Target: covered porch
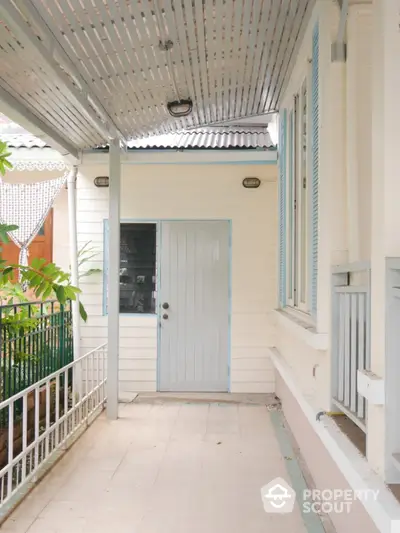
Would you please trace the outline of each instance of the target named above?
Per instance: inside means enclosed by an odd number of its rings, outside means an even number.
[[[44,422],[36,411],[34,441],[26,433],[27,415],[19,419],[22,435],[14,448],[14,424],[9,424],[7,465],[2,469],[1,499],[7,506],[21,500],[49,465],[62,459],[2,527],[15,532],[62,531],[69,515],[76,529],[134,528],[140,533],[187,530],[246,530],[323,528],[315,512],[312,526],[298,508],[289,516],[268,514],[253,505],[261,486],[273,476],[302,479],[300,491],[315,484],[321,490],[379,491],[375,501],[356,499],[349,515],[334,513],[329,517],[339,533],[358,527],[367,533],[400,531],[400,505],[389,488],[400,486],[398,362],[399,268],[397,151],[399,47],[396,3],[392,0],[359,4],[352,1],[205,0],[194,1],[144,0],[140,2],[23,0],[0,4],[0,110],[60,153],[73,170],[68,186],[72,207],[70,225],[73,280],[78,285],[77,245],[80,239],[94,236],[101,248],[104,277],[84,288],[82,298],[89,308],[89,323],[82,328],[74,306],[75,361],[0,406],[13,423],[15,402],[25,413],[30,397],[43,395],[47,410]],[[279,113],[278,173],[275,166],[277,158],[259,147],[246,151],[221,145],[217,155],[202,147],[165,149],[155,145],[146,153],[129,148],[147,138],[192,131],[214,138],[215,128],[261,123],[266,130],[269,115]],[[136,305],[134,313],[121,313],[122,258],[122,225],[152,225],[152,242],[151,303]],[[267,409],[270,399],[254,405],[233,396],[236,392],[276,394],[305,463],[297,465],[297,454],[287,450],[273,428],[277,415]],[[140,391],[223,392],[228,399],[166,401],[141,400]],[[210,265],[223,265],[202,294],[207,294],[208,308],[187,285],[187,272],[199,272],[199,288]],[[163,332],[173,323],[176,301],[182,310],[173,345]],[[176,380],[163,374],[166,352]],[[172,301],[159,295],[167,277]],[[196,383],[196,355],[200,353],[200,380]],[[134,501],[126,505],[126,490],[132,490]],[[246,178],[258,185],[250,192],[245,185]],[[136,272],[135,284],[145,284],[144,276]],[[196,250],[193,243],[203,243],[205,252]],[[187,365],[186,353],[195,354]]]

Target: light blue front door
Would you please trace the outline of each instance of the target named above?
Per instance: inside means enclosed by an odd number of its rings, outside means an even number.
[[[203,392],[228,391],[229,285],[229,237],[230,227],[227,221],[175,221],[161,223],[160,300],[160,328],[159,387],[161,391]]]

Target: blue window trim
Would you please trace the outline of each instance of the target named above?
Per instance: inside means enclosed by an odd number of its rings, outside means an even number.
[[[102,308],[103,316],[108,316],[107,301],[107,293],[108,271],[108,245],[109,223],[108,219],[104,219],[103,229],[104,235],[103,239],[104,244],[103,261],[104,268],[103,269],[103,291]],[[119,224],[136,223],[147,223],[156,225],[156,235],[157,243],[158,245],[158,235],[160,227],[159,221],[151,219],[121,219]],[[154,313],[120,313],[120,316],[127,317],[152,317],[157,319],[157,311]],[[156,309],[158,309],[159,288],[158,279],[157,281]],[[156,260],[158,274],[159,276],[158,260],[159,262],[159,249],[157,245],[157,251]]]

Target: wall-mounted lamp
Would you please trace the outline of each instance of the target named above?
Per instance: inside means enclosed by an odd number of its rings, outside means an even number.
[[[94,183],[96,187],[109,187],[109,177],[107,176],[99,176],[94,179]]]
[[[252,188],[250,189],[258,188],[261,184],[261,182],[259,178],[255,177],[245,177],[242,183],[244,188]]]
[[[192,112],[193,104],[191,99],[180,99],[182,100],[167,103],[167,108],[171,116],[176,117],[181,117],[188,116]]]

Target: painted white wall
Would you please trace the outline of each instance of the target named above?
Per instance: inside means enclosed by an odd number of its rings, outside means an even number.
[[[391,388],[387,396],[393,401],[393,391],[398,389],[398,383],[390,379],[400,373],[397,348],[387,353],[388,347],[398,346],[398,339],[388,336],[387,328],[393,319],[389,320],[388,316],[394,312],[393,306],[389,308],[386,301],[388,278],[386,267],[386,257],[400,257],[400,213],[398,199],[400,195],[398,127],[400,119],[400,105],[398,95],[400,84],[400,71],[397,65],[400,51],[398,20],[399,16],[398,3],[394,0],[373,1],[372,64],[372,175],[371,274],[371,370],[382,378],[386,378],[385,387],[389,388],[388,380]],[[374,429],[368,433],[367,447],[369,459],[375,470],[381,473],[385,472],[393,479],[394,464],[390,454],[398,452],[400,447],[397,419],[397,405],[390,404],[385,407],[368,405],[368,426]],[[384,367],[386,363],[390,363],[390,369]]]
[[[54,203],[53,220],[53,261],[65,271],[69,270],[70,261],[69,256],[69,242],[68,219],[68,205],[67,190],[62,188]],[[29,171],[28,170],[20,171],[14,170],[6,174],[4,181],[12,183],[32,183],[50,180],[61,176],[64,172],[55,170],[51,171],[44,170],[40,171],[35,170]]]
[[[122,170],[121,219],[232,219],[232,281],[231,392],[273,392],[274,378],[266,347],[274,345],[272,321],[268,319],[276,305],[277,267],[277,192],[276,187],[277,165],[253,165],[249,164],[231,165],[214,164],[204,165],[148,165],[132,165],[124,164]],[[121,316],[120,355],[120,388],[121,392],[156,391],[157,339],[157,317]],[[93,265],[102,268],[103,253],[103,223],[108,215],[108,189],[96,188],[93,183],[95,176],[109,175],[106,156],[103,164],[82,164],[78,179],[78,238],[80,245],[90,240],[101,252]],[[87,278],[82,285],[82,300],[89,314],[88,323],[81,325],[82,345],[85,351],[95,347],[107,339],[107,317],[103,315],[103,288],[102,275]],[[245,176],[258,176],[263,182],[258,190],[245,190],[241,183]]]
[[[372,136],[372,26],[372,4],[351,4],[349,8],[347,24],[346,98],[346,127],[347,193],[348,217],[347,232],[349,256],[349,261],[369,261],[371,256],[371,212]]]

